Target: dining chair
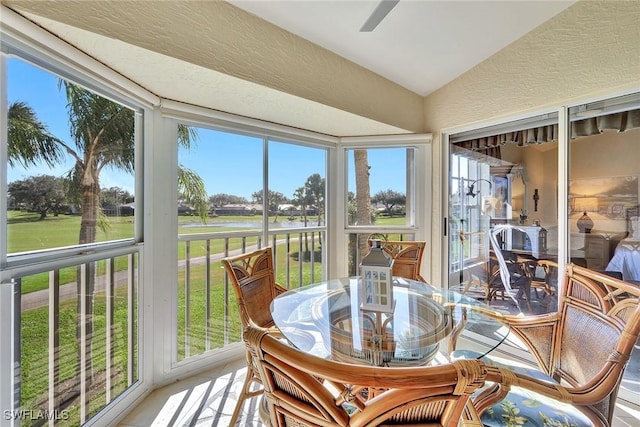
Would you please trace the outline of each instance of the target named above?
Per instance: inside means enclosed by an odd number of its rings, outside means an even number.
[[[525,298],[529,310],[531,310],[531,281],[530,272],[533,267],[534,261],[520,258],[514,252],[503,249],[498,241],[498,237],[506,228],[498,225],[493,228],[489,234],[490,247],[489,276],[485,285],[485,300],[488,304],[500,294],[504,299],[505,293],[518,307],[520,298]]]
[[[533,262],[526,264],[527,270],[527,274],[530,278],[531,290],[536,294],[536,298],[543,299],[549,296],[555,296],[558,282],[558,265],[555,261],[542,259],[537,260],[532,260]],[[538,274],[538,269],[541,269],[541,274]],[[537,292],[542,292],[541,297]]]
[[[245,329],[243,337],[255,364],[254,368],[261,375],[264,388],[263,402],[267,407],[268,419],[262,422],[273,427],[288,426],[353,426],[357,427],[387,425],[438,426],[446,427],[467,426],[481,426],[477,413],[470,400],[471,394],[484,384],[486,370],[483,362],[476,360],[466,360],[440,365],[413,367],[379,367],[367,365],[354,365],[321,358],[301,351],[272,335],[269,330],[250,325]]]
[[[286,291],[285,288],[276,283],[273,262],[272,247],[267,247],[255,251],[225,258],[222,262],[234,289],[239,309],[243,330],[250,324],[254,324],[264,328],[272,328],[276,331],[270,311],[270,304],[276,296]],[[247,351],[247,360],[248,364],[246,377],[229,425],[235,425],[245,401],[262,393],[262,388],[251,391],[252,386],[256,385],[261,386],[261,381],[254,369],[250,354]]]
[[[388,241],[383,238],[383,249],[394,261],[392,272],[394,276],[425,282],[427,281],[420,275],[421,264],[426,242],[422,241]],[[371,236],[368,241],[370,247],[373,239]]]
[[[561,283],[558,312],[534,316],[497,315],[497,319],[509,327],[511,333],[520,339],[537,361],[539,369],[514,368],[512,374],[502,375],[509,370],[502,371],[498,378],[493,378],[490,370],[487,378],[495,383],[478,394],[474,400],[485,426],[502,426],[506,420],[519,420],[519,424],[534,425],[558,425],[610,427],[618,391],[625,368],[640,333],[640,287],[592,270],[569,263]],[[487,357],[486,363],[496,366],[501,366]]]

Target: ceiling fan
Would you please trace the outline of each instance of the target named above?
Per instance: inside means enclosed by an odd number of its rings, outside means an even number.
[[[370,32],[374,30],[387,15],[396,5],[400,0],[382,0],[375,9],[361,28],[359,32]]]

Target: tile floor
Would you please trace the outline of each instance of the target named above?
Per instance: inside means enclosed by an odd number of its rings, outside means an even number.
[[[246,372],[246,360],[243,356],[226,364],[202,372],[185,379],[178,381],[155,390],[141,403],[130,411],[124,419],[119,423],[117,427],[209,426],[228,426],[236,403],[236,399],[242,387]],[[254,427],[263,426],[259,419],[257,406],[259,399],[254,397],[246,402],[237,425]]]
[[[120,427],[209,426],[228,426],[231,415],[235,407],[236,397],[242,386],[246,370],[244,356],[223,366],[214,368],[155,390],[140,404],[131,410],[127,416],[117,425]],[[616,410],[616,416],[612,427],[640,427],[640,406],[636,406],[624,401],[619,401]],[[245,403],[238,425],[255,427],[263,426],[259,419],[257,406],[259,399],[254,397]]]

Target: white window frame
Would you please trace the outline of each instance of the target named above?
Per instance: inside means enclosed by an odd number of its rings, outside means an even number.
[[[120,252],[125,247],[140,245],[140,268],[145,265],[142,243],[144,234],[142,217],[144,205],[143,179],[145,164],[144,153],[151,145],[150,123],[153,119],[152,111],[161,103],[159,98],[58,38],[30,22],[4,6],[0,6],[2,49],[0,60],[2,82],[0,87],[2,103],[0,111],[4,131],[0,145],[0,163],[7,165],[7,116],[8,112],[6,79],[7,55],[14,55],[22,60],[130,108],[136,111],[136,146],[135,183],[136,200],[134,237],[130,239],[63,248],[58,248],[33,254],[8,255],[6,232],[0,240],[0,310],[1,316],[0,337],[0,406],[8,409],[13,407],[15,380],[14,363],[17,338],[14,333],[15,305],[15,290],[11,278],[40,269],[54,269],[65,264],[71,257],[86,254],[88,248],[90,253],[82,258],[98,258]],[[133,402],[150,389],[152,374],[148,360],[149,352],[142,351],[152,345],[153,331],[145,331],[147,325],[152,325],[151,310],[145,309],[145,294],[152,294],[145,288],[142,271],[140,275],[138,302],[138,380],[107,406],[108,410],[103,410],[89,421],[87,425],[100,423],[118,416]],[[3,172],[0,176],[0,207],[4,213],[7,207],[7,175]],[[7,226],[6,215],[1,215],[0,220],[0,229],[5,230]]]
[[[331,246],[332,251],[328,255],[330,259],[330,266],[336,267],[330,271],[330,277],[344,277],[348,275],[348,265],[343,260],[348,259],[348,234],[355,232],[373,233],[387,232],[414,233],[417,240],[428,240],[431,221],[431,209],[432,205],[431,188],[431,152],[432,134],[407,134],[403,135],[356,137],[344,137],[340,139],[336,152],[336,170],[332,171],[336,177],[333,181],[334,186],[333,191],[335,207],[332,211],[331,223],[336,226],[335,244]],[[347,201],[348,187],[347,172],[348,164],[347,151],[355,149],[379,149],[382,148],[413,148],[415,153],[412,167],[408,165],[407,186],[413,197],[412,216],[411,220],[413,225],[388,228],[372,226],[349,225],[347,221]],[[424,259],[429,260],[431,256],[431,245],[426,245]],[[431,271],[422,274],[426,280],[431,281]]]

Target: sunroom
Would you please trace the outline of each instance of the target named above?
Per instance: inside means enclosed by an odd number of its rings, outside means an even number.
[[[60,425],[113,425],[123,420],[156,389],[216,367],[242,366],[244,357],[237,303],[219,259],[258,247],[273,246],[278,282],[288,288],[355,274],[363,252],[355,242],[374,233],[427,242],[421,275],[431,284],[451,290],[482,282],[490,241],[477,237],[498,224],[517,224],[505,239],[510,248],[544,254],[561,265],[572,262],[600,271],[616,271],[628,282],[640,281],[640,263],[617,264],[620,241],[636,231],[640,167],[640,60],[640,2],[567,1],[523,36],[465,72],[424,94],[412,91],[258,17],[261,11],[241,2],[82,2],[2,1],[1,16],[3,125],[0,238],[0,397],[3,425],[41,425],[43,417],[54,417]],[[127,119],[113,139],[124,138],[131,143],[93,156],[84,101],[117,109]],[[12,150],[9,137],[17,112],[34,112],[54,149],[50,158]],[[640,359],[637,350],[619,391],[620,418],[630,425],[638,422]],[[357,156],[366,156],[371,209],[363,216],[356,199],[360,169]],[[541,312],[553,309],[554,295],[514,309]],[[504,357],[531,360],[515,343],[503,346]],[[55,199],[68,182],[77,179],[75,196]],[[480,346],[488,345],[480,333],[464,337]],[[49,190],[45,203],[30,196],[43,189]],[[587,234],[578,222],[585,214],[592,223]]]

